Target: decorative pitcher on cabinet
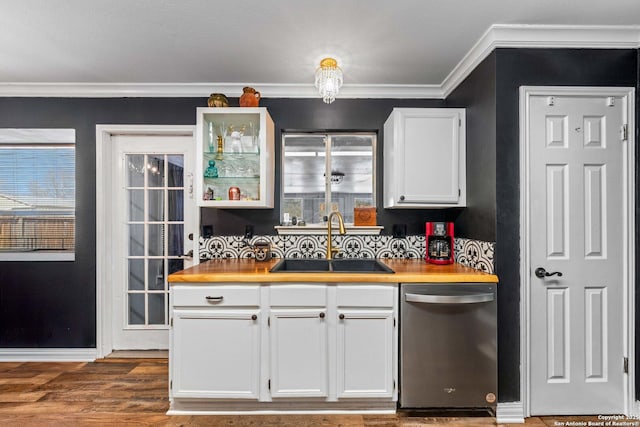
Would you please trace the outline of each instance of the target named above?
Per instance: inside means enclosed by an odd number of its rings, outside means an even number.
[[[259,103],[260,97],[260,92],[256,91],[253,87],[243,87],[243,94],[240,96],[239,103],[241,107],[257,107]]]

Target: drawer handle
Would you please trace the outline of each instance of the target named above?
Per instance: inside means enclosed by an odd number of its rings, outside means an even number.
[[[215,297],[211,296],[206,296],[206,300],[209,302],[222,302],[223,300],[223,296],[219,296]]]
[[[343,314],[339,314],[339,319],[343,320],[344,318],[345,320],[345,315]]]
[[[324,318],[325,317],[325,313],[324,312],[320,312],[319,315],[320,318]]]
[[[251,316],[251,320],[255,320],[253,321],[257,320],[257,316],[258,315],[254,314]]]

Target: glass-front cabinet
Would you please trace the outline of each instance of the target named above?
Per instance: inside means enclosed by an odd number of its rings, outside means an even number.
[[[247,107],[205,107],[197,108],[196,133],[198,159],[196,166],[196,186],[198,206],[226,208],[274,208],[274,123],[266,109],[262,107],[251,108]]]

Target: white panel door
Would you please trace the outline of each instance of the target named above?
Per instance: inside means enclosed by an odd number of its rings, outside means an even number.
[[[602,96],[532,96],[530,100],[529,131],[530,251],[531,262],[530,283],[530,409],[532,415],[622,413],[624,409],[624,376],[623,367],[624,345],[624,241],[623,237],[625,152],[620,130],[626,115],[620,98],[612,100]]]
[[[112,325],[113,350],[167,349],[169,338],[169,287],[166,276],[192,265],[192,256],[184,256],[194,249],[194,241],[189,239],[189,234],[196,232],[195,210],[190,173],[193,169],[194,155],[194,142],[191,136],[130,134],[113,136],[113,157],[118,160],[113,171],[112,192],[114,199],[109,207],[108,216],[112,222],[113,236],[109,236],[113,253],[111,301]]]
[[[337,331],[337,398],[388,397],[393,397],[393,310],[355,309],[339,309]]]
[[[272,397],[327,397],[328,367],[327,329],[326,309],[321,308],[313,309],[272,309],[270,315],[271,377],[270,384]]]

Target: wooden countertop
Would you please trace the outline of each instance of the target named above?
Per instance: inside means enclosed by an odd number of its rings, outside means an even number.
[[[169,275],[168,281],[172,283],[221,282],[273,283],[284,282],[362,282],[395,283],[428,282],[473,282],[498,283],[498,276],[489,274],[458,264],[444,265],[437,265],[427,264],[424,260],[384,259],[379,260],[396,272],[391,274],[381,273],[339,273],[335,272],[319,273],[295,273],[291,272],[269,273],[270,268],[280,260],[276,258],[266,262],[257,262],[252,259],[226,259],[224,260],[210,260],[176,273]]]

